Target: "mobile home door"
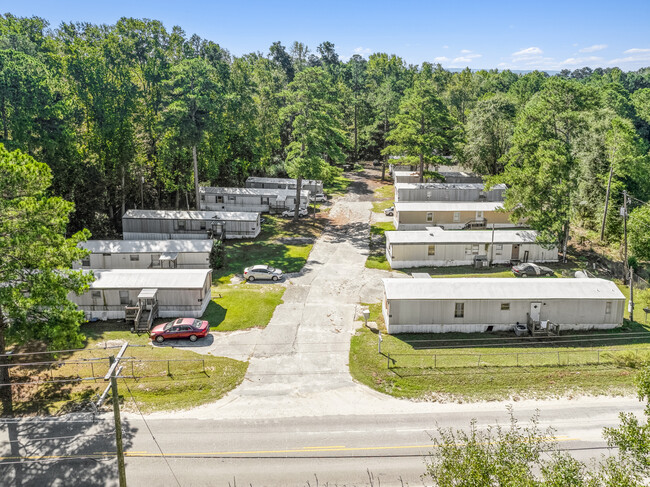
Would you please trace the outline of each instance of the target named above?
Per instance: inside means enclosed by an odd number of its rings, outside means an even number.
[[[520,244],[513,244],[512,247],[511,260],[519,260],[519,256]]]
[[[540,302],[534,302],[536,303],[531,303],[530,308],[530,317],[533,322],[539,322],[540,320],[541,308],[542,303]]]

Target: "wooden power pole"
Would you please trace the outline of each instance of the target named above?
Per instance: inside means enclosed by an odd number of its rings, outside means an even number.
[[[623,212],[624,224],[624,282],[628,275],[628,256],[627,233],[627,219],[628,215],[627,202],[627,191],[623,191],[624,200],[624,204],[622,214]]]
[[[609,199],[611,184],[613,173],[613,163],[610,170],[607,188],[606,193],[606,197],[604,209],[604,213],[601,228],[600,240],[602,241],[604,240],[604,236],[608,207]]]
[[[123,367],[119,367],[119,362],[128,347],[128,343],[125,343],[120,350],[116,357],[111,356],[109,359],[111,365],[104,379],[110,381],[115,427],[115,435],[116,441],[119,482],[119,487],[127,487],[124,457],[121,422],[119,400],[117,378],[122,368]]]

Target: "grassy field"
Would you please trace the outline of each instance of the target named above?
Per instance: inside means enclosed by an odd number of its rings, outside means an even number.
[[[226,245],[226,253],[224,261],[224,266],[213,273],[213,279],[217,282],[224,284],[229,283],[233,275],[242,273],[245,267],[263,263],[282,269],[285,273],[298,272],[302,269],[312,248],[313,242],[322,232],[328,220],[321,217],[314,218],[310,217],[302,219],[295,223],[291,219],[267,215],[260,234],[255,240],[228,241]]]
[[[222,285],[213,288],[213,299],[202,318],[209,321],[211,330],[223,332],[256,327],[265,327],[270,320],[276,307],[281,303],[285,288],[281,285],[262,283],[243,283],[236,285]]]
[[[355,379],[378,391],[395,396],[421,400],[502,400],[506,398],[543,398],[581,394],[621,394],[634,393],[635,389],[633,381],[637,368],[650,357],[650,329],[643,324],[627,322],[624,327],[612,331],[581,332],[573,339],[568,335],[554,339],[553,343],[537,340],[514,338],[513,334],[504,333],[478,334],[430,334],[386,335],[380,303],[369,305],[371,321],[375,321],[382,332],[382,354],[377,354],[377,334],[371,330],[361,327],[352,339],[350,355],[350,370]]]
[[[385,231],[394,231],[395,228],[392,222],[378,222],[371,225],[370,234],[370,243],[369,248],[370,252],[365,264],[366,268],[372,268],[390,271],[391,269],[385,255],[385,242],[384,235]]]
[[[372,211],[376,213],[383,213],[385,209],[386,209],[394,205],[394,187],[391,185],[385,185],[378,188],[374,191],[374,197],[375,201],[372,202],[373,207]]]
[[[331,196],[340,195],[344,194],[351,183],[351,179],[348,178],[342,175],[338,175],[330,182],[325,183],[324,188],[324,194]]]
[[[123,379],[119,384],[124,410],[135,411],[134,399],[143,412],[185,409],[217,400],[241,383],[246,372],[248,364],[237,360],[209,355],[199,355],[191,351],[177,349],[170,346],[152,346],[147,336],[131,334],[124,322],[107,322],[103,323],[89,323],[82,326],[82,332],[88,337],[85,349],[53,357],[49,355],[28,356],[14,359],[20,362],[31,361],[66,361],[66,365],[51,367],[44,364],[40,366],[22,366],[11,368],[14,382],[61,380],[102,376],[108,369],[108,356],[117,354],[118,348],[104,348],[104,346],[116,346],[128,341],[132,346],[127,349],[122,375],[142,377],[138,379]],[[106,388],[106,383],[101,379],[81,382],[67,382],[14,387],[15,414],[52,414],[74,410],[80,400],[92,398]]]

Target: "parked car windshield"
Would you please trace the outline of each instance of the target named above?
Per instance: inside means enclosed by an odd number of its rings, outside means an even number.
[[[173,325],[174,327],[174,322],[169,322],[165,324],[163,329],[166,331],[170,329]]]

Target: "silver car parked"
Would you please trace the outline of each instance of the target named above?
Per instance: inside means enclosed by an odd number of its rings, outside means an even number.
[[[251,282],[257,279],[262,280],[268,280],[277,281],[283,277],[282,271],[274,268],[267,265],[255,265],[244,269],[244,277],[247,281]]]

